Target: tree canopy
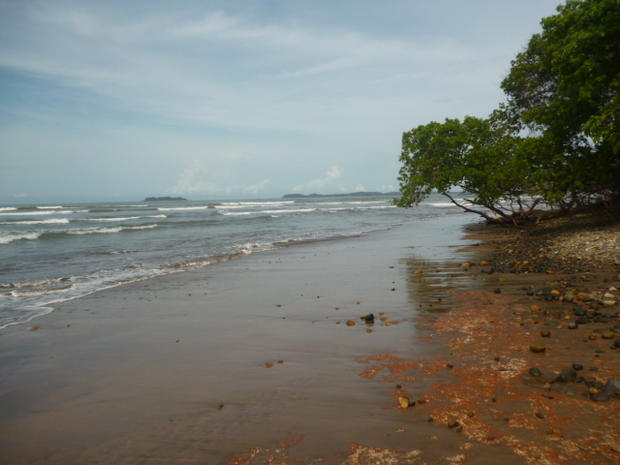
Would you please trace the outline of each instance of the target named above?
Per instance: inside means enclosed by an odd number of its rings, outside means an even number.
[[[507,99],[487,118],[446,119],[443,123],[431,122],[403,133],[400,177],[402,195],[397,204],[411,207],[435,190],[447,196],[458,205],[494,221],[519,221],[532,215],[537,205],[544,204],[565,209],[600,201],[617,202],[620,188],[620,0],[567,0],[554,15],[541,20],[542,31],[532,36],[526,49],[517,55],[508,74],[501,84]],[[457,201],[449,193],[455,185],[471,194],[466,203]]]

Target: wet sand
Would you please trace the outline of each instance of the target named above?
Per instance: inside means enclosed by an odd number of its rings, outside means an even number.
[[[567,364],[580,363],[593,375],[604,381],[620,373],[618,351],[609,348],[611,340],[587,337],[616,323],[615,306],[599,310],[610,318],[571,330],[566,329],[567,302],[528,292],[532,288],[571,292],[566,284],[575,275],[492,273],[483,260],[494,251],[487,247],[462,247],[474,241],[463,239],[462,225],[472,217],[454,216],[438,223],[412,224],[354,239],[306,244],[254,255],[194,271],[175,274],[104,291],[60,305],[56,311],[31,323],[36,332],[25,326],[9,328],[0,335],[0,463],[13,464],[347,464],[610,464],[618,463],[620,445],[620,400],[592,402],[583,382],[554,383],[554,379]],[[613,276],[606,272],[587,278],[590,289],[609,287]],[[540,330],[551,330],[544,355],[530,352],[530,345],[541,341]],[[366,325],[359,317],[373,312],[375,323]],[[531,366],[541,369],[541,377],[529,376]],[[412,404],[408,408],[400,405],[404,397]]]
[[[434,232],[443,231],[445,242],[440,245],[434,236],[409,225],[355,239],[305,244],[253,255],[193,271],[174,274],[111,289],[58,305],[55,311],[26,325],[10,327],[1,332],[0,462],[8,464],[42,464],[225,463],[255,447],[271,447],[286,438],[303,438],[294,449],[298,458],[342,457],[351,441],[389,446],[399,441],[390,434],[403,422],[401,412],[392,407],[391,386],[359,377],[358,359],[386,351],[403,357],[421,356],[437,349],[420,341],[416,323],[420,300],[416,289],[411,287],[408,259],[449,257],[462,244],[460,227],[467,219],[459,215]],[[365,325],[359,317],[372,311],[378,317],[375,325]],[[398,324],[382,326],[378,312]],[[347,327],[347,319],[357,323]]]

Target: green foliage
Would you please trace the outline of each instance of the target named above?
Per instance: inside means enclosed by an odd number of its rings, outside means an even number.
[[[403,133],[400,177],[402,196],[397,203],[402,206],[410,206],[419,202],[435,190],[451,198],[450,189],[457,186],[472,194],[471,203],[485,208],[477,211],[461,202],[460,207],[479,213],[492,221],[498,219],[517,221],[532,214],[535,206],[541,203],[566,208],[595,201],[618,198],[620,187],[620,0],[569,0],[557,8],[558,14],[541,20],[542,32],[531,37],[526,49],[517,55],[502,86],[508,100],[486,119],[467,117],[463,120],[446,119],[444,123],[432,122]]]

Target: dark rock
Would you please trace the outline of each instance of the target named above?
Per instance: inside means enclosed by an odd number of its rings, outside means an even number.
[[[574,363],[573,362],[572,367],[575,371],[580,371],[584,368],[582,364]]]
[[[588,319],[584,317],[580,317],[575,320],[575,322],[579,325],[587,324],[589,321]]]
[[[587,312],[583,309],[579,307],[575,307],[577,308],[573,309],[573,314],[576,316],[586,316]]]
[[[619,338],[614,341],[613,346],[615,348],[620,348],[620,338]]]
[[[541,412],[537,412],[536,411],[535,416],[540,419],[544,419],[545,418],[544,414],[540,413]]]
[[[572,368],[568,368],[564,370],[555,378],[554,382],[558,382],[565,383],[570,382],[574,382],[577,376],[576,371]]]
[[[500,294],[502,292],[500,288],[496,288],[494,291],[495,294]]]
[[[612,398],[616,397],[620,397],[620,381],[616,380],[608,380],[604,387],[597,393],[591,396],[592,400],[599,402],[604,402],[608,401]]]
[[[535,367],[531,367],[528,372],[530,376],[534,377],[538,377],[542,376],[542,374],[541,370]]]
[[[540,335],[543,337],[550,337],[551,334],[550,331],[546,330],[542,331],[541,331]]]
[[[454,365],[450,363],[448,363],[447,365],[446,363],[446,367],[450,369],[454,367]]]
[[[373,313],[371,313],[361,317],[361,319],[365,321],[366,323],[370,324],[374,323],[375,317]]]

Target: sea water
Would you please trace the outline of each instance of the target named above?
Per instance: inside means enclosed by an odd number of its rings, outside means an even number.
[[[432,196],[417,207],[408,209],[393,206],[391,196],[352,196],[216,201],[167,201],[38,205],[0,205],[0,328],[28,321],[52,310],[52,304],[82,296],[103,289],[163,274],[181,271],[272,249],[310,241],[352,237],[392,228],[407,222],[421,222],[439,216],[460,214],[461,210],[439,196]]]

